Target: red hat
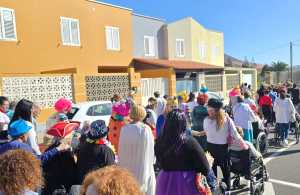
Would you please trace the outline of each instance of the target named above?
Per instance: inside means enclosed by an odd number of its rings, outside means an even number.
[[[48,135],[51,135],[57,137],[63,138],[70,134],[72,132],[80,127],[80,123],[78,122],[73,122],[67,123],[69,122],[65,122],[61,121],[63,122],[59,122],[50,128],[47,132]]]
[[[208,95],[205,93],[201,94],[199,94],[197,98],[197,103],[203,105],[207,103],[208,99]]]

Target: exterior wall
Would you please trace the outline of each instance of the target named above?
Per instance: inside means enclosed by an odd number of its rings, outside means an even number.
[[[192,18],[186,18],[172,23],[167,26],[168,42],[169,49],[168,50],[168,59],[174,59],[179,60],[177,59],[187,60],[205,63],[219,66],[224,67],[224,42],[223,33],[209,30],[206,29],[200,24]],[[177,38],[185,40],[185,57],[181,58],[176,57],[176,40]],[[200,43],[204,43],[205,47],[205,57],[201,59],[199,45]],[[212,50],[213,46],[218,48],[217,56],[214,60],[212,53]]]
[[[164,39],[163,26],[166,24],[161,20],[144,16],[138,15],[133,14],[132,18],[133,34],[133,53],[134,57],[141,58],[141,57],[146,58],[163,58],[164,54]],[[151,57],[145,56],[144,41],[144,36],[153,36],[154,40],[155,56]]]
[[[191,34],[191,18],[187,18],[187,19],[180,20],[170,24],[168,24],[167,28],[168,40],[168,53],[167,58],[173,60],[173,59],[178,60],[191,60],[192,58],[192,53]],[[176,39],[184,39],[185,56],[183,57],[177,57],[176,54]]]
[[[0,73],[36,73],[66,69],[75,70],[80,73],[98,73],[98,66],[121,66],[128,67],[132,58],[132,14],[131,10],[123,9],[107,5],[86,0],[53,0],[49,1],[31,0],[26,0],[26,4],[24,0],[1,0],[0,7],[7,7],[15,10],[17,35],[17,41],[0,41],[0,53],[5,54],[1,56],[0,63]],[[63,46],[61,38],[60,16],[79,19],[80,35],[81,47]],[[115,26],[120,28],[120,41],[121,51],[108,51],[106,47],[105,26]]]
[[[145,70],[140,72],[142,78],[156,78],[163,77],[168,79],[169,85],[169,95],[172,96],[176,96],[176,74],[174,70],[170,68],[171,69],[163,69]]]

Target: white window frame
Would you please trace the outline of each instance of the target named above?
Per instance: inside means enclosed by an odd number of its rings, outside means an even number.
[[[145,56],[150,57],[154,57],[155,55],[155,40],[154,36],[144,36],[144,52]],[[148,39],[149,43],[149,53],[147,53],[146,46],[146,39]],[[152,46],[153,46],[151,49],[150,44],[151,46],[150,39],[152,42]]]
[[[0,40],[3,41],[17,41],[17,36],[16,25],[16,21],[15,10],[10,8],[0,7],[0,12],[1,22],[0,26],[1,24],[2,33],[2,37],[0,37]],[[13,17],[14,27],[15,38],[6,38],[5,35],[4,21],[3,16],[3,11],[9,11],[13,13]]]
[[[71,46],[80,47],[81,45],[80,28],[80,24],[79,19],[72,18],[66,17],[61,16],[60,19],[61,36],[61,40],[63,45],[66,46]],[[64,20],[68,20],[69,24],[68,23],[69,29],[69,33],[70,31],[69,37],[70,35],[70,42],[72,43],[65,43],[63,39],[63,34],[62,21]],[[78,35],[79,43],[77,44],[73,43],[72,36],[72,28],[70,23],[72,22],[77,22],[78,25],[77,26]]]
[[[199,53],[200,59],[204,59],[206,56],[206,46],[205,42],[199,42]]]
[[[176,54],[176,57],[185,57],[185,40],[183,39],[176,39],[175,48],[176,52],[175,50]],[[182,42],[183,44],[182,43],[183,48],[182,49],[180,45],[180,50],[178,54],[177,45],[178,42]],[[181,52],[181,48],[183,52],[182,54]]]
[[[111,26],[105,26],[105,30],[106,42],[106,46],[107,50],[114,51],[120,51],[121,46],[120,33],[120,29],[119,27]],[[107,42],[109,42],[108,38],[106,33],[108,29],[113,30],[117,30],[118,34],[118,46],[117,48],[109,47],[109,43]],[[109,41],[113,41],[112,42],[112,47],[114,44],[113,40],[114,41],[113,37],[112,36],[111,38],[113,39]]]

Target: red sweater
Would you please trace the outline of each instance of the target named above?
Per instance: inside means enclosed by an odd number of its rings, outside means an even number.
[[[262,107],[264,105],[269,105],[267,106],[272,107],[272,99],[267,95],[265,95],[261,97],[259,102],[259,106]]]

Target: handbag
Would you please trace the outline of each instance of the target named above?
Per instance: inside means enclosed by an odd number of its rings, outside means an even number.
[[[212,195],[212,193],[207,181],[205,176],[200,173],[198,173],[197,175],[196,173],[195,181],[196,187],[198,191],[200,194],[201,195]]]

